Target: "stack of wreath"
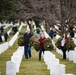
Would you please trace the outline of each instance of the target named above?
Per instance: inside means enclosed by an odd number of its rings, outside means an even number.
[[[68,43],[67,41],[66,46],[67,50],[74,50],[75,46],[74,41],[73,42],[72,38],[69,37],[68,39]],[[60,50],[61,48],[61,38],[59,38],[56,43],[56,45]]]
[[[52,42],[50,38],[46,38],[44,41],[44,48],[46,51],[50,51],[54,49]]]
[[[20,35],[18,38],[18,46],[24,46],[25,39],[23,35]]]
[[[31,37],[30,42],[32,42],[32,45],[36,51],[39,51],[40,45],[38,39],[38,35],[35,34]]]

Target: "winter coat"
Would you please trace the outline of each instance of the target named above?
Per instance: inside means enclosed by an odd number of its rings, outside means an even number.
[[[27,34],[29,33],[25,33],[24,36],[25,39],[24,44],[26,46],[28,46],[30,42],[30,38],[34,35],[31,33]]]
[[[43,48],[44,48],[44,44],[43,43],[46,38],[41,38],[39,39],[40,47]]]

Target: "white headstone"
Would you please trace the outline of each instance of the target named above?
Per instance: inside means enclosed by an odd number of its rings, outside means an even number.
[[[65,65],[61,64],[56,64],[58,65],[52,64],[54,65],[51,65],[50,71],[50,75],[58,75],[65,74]]]
[[[66,51],[66,58],[69,58],[69,53],[70,52]]]
[[[58,39],[62,36],[58,35],[55,35],[57,36],[54,38]]]
[[[11,58],[11,62],[12,61],[16,63],[16,72],[18,73],[19,72],[20,62],[19,56],[12,56]]]
[[[69,52],[69,60],[72,61],[73,61],[73,59],[74,51],[72,50],[70,51]]]
[[[74,51],[73,59],[73,63],[76,63],[76,51]]]
[[[9,46],[8,47],[8,42],[6,42],[0,45],[0,54],[7,50]]]
[[[60,74],[63,75],[75,75],[73,74]]]
[[[48,61],[47,67],[48,71],[51,67],[51,63],[58,64],[59,64],[59,59],[54,58],[54,59]]]
[[[59,30],[58,26],[55,25],[55,27],[58,31]]]
[[[76,37],[76,32],[75,35],[74,37]]]
[[[76,52],[76,47],[74,49]]]
[[[16,75],[16,63],[11,61],[7,61],[9,62],[6,62],[6,75]]]
[[[5,40],[4,36],[0,36],[2,37],[2,41],[6,41]]]

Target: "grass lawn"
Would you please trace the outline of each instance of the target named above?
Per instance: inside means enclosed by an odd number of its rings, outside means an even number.
[[[32,58],[27,60],[26,58],[25,60],[24,56],[21,64],[20,71],[17,75],[51,75],[48,73],[50,73],[47,69],[47,67],[44,62],[43,59],[40,61],[38,59],[38,53],[40,52],[36,52],[32,47],[31,51],[32,49]]]

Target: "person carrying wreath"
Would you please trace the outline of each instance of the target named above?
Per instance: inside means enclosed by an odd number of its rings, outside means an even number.
[[[44,44],[43,43],[46,38],[45,37],[44,33],[42,32],[41,31],[40,36],[39,40],[38,40],[40,44],[39,55],[39,60],[41,60],[41,55],[43,51],[44,54],[45,49],[44,48]]]
[[[66,49],[67,51],[66,44],[68,43],[68,39],[66,34],[64,33],[62,36],[61,45],[61,49],[63,53],[63,59],[66,60]]]
[[[24,40],[25,38],[24,45],[24,55],[26,59],[31,58],[31,46],[30,39],[33,35],[30,30],[29,28],[26,33],[24,35]]]

